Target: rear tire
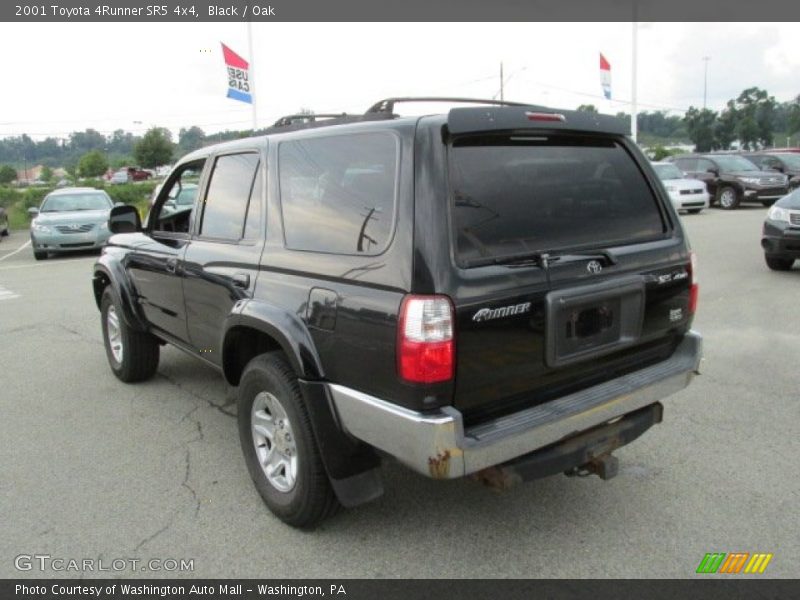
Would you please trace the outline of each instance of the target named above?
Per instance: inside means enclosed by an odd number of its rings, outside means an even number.
[[[248,470],[256,488],[267,506],[279,519],[292,526],[300,528],[313,528],[336,510],[339,505],[329,481],[314,437],[308,412],[294,372],[280,352],[270,352],[255,357],[246,366],[240,382],[238,396],[238,422],[240,441]]]
[[[114,375],[124,382],[129,383],[147,380],[153,376],[157,369],[160,355],[158,339],[146,332],[139,332],[130,328],[125,322],[120,305],[110,287],[105,288],[101,302],[101,322],[104,343],[109,364]]]
[[[790,259],[778,257],[772,257],[768,255],[765,255],[765,261],[769,269],[777,271],[789,271],[792,267],[795,259]]]
[[[34,252],[33,252],[35,260],[39,261],[44,260],[48,257],[48,253],[45,251],[40,251],[34,250]]]
[[[723,186],[718,189],[717,194],[717,201],[720,207],[725,210],[732,210],[737,208],[741,200],[741,199],[735,188],[728,186]]]

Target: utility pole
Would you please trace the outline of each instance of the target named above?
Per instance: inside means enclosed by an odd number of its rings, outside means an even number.
[[[504,74],[503,63],[501,60],[500,67],[500,98],[501,102],[504,101]]]
[[[703,108],[705,111],[707,104],[707,84],[708,62],[711,57],[709,56],[705,56],[701,59],[704,61],[704,80],[703,103]]]

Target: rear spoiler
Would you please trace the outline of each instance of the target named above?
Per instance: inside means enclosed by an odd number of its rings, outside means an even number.
[[[453,108],[449,111],[447,125],[449,133],[453,135],[492,131],[517,131],[529,129],[602,133],[614,135],[631,135],[630,126],[627,120],[612,116],[581,111],[563,110],[531,105],[532,106],[497,106]]]

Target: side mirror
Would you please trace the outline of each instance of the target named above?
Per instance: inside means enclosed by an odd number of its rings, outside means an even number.
[[[124,204],[121,206],[115,206],[111,209],[108,222],[109,231],[113,233],[132,233],[142,230],[141,219],[137,209],[133,206]]]
[[[711,174],[715,176],[719,176],[719,172],[718,170],[713,168],[709,168],[706,172]]]
[[[29,216],[34,217],[38,215],[40,210],[36,207],[30,207],[27,212],[28,212]]]

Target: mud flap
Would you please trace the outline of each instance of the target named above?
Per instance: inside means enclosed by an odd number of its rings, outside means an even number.
[[[383,495],[383,487],[379,469],[380,465],[380,458],[370,446],[353,438],[342,431],[337,422],[332,402],[329,397],[324,383],[298,380],[302,392],[308,408],[314,435],[327,473],[332,486],[341,504],[346,507],[353,507],[373,500]]]

